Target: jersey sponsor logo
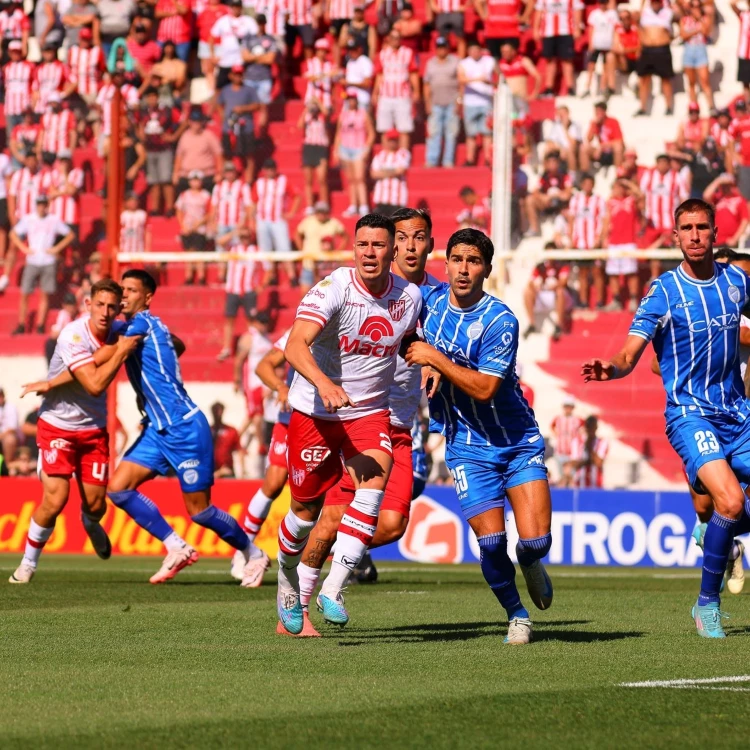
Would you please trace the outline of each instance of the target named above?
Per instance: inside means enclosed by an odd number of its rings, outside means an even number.
[[[44,459],[45,463],[50,465],[56,463],[58,455],[57,449],[50,450],[44,450]]]
[[[346,301],[345,306],[350,307],[360,308],[364,308],[365,307],[364,303],[360,303],[351,301]]]
[[[739,288],[731,284],[728,288],[728,295],[730,300],[734,303],[739,303],[741,295]]]
[[[325,446],[317,445],[309,448],[305,448],[300,451],[300,458],[308,465],[308,469],[313,468],[326,460],[331,453],[330,449]]]
[[[391,317],[395,322],[399,322],[403,318],[406,311],[406,307],[405,300],[400,299],[398,300],[389,300],[388,307],[389,313]]]
[[[464,538],[462,522],[459,516],[426,495],[423,495],[413,501],[411,506],[410,521],[405,534],[398,542],[399,551],[407,560],[435,563],[457,563],[463,560],[464,550]]]
[[[359,336],[368,336],[375,344],[385,336],[393,337],[394,333],[393,327],[387,319],[379,316],[372,316],[365,319],[358,332]]]
[[[67,440],[60,438],[52,439],[49,444],[51,449],[67,450],[72,448],[71,443]]]
[[[527,461],[527,466],[545,466],[543,456],[539,455],[540,456],[534,456]]]
[[[711,318],[709,321],[703,320],[697,320],[689,326],[689,330],[694,333],[700,333],[708,331],[710,329],[719,332],[727,331],[736,329],[739,325],[740,316],[735,313],[725,313]]]
[[[688,300],[688,301],[680,303],[679,303],[675,305],[676,309],[683,309],[694,306],[694,302],[692,300]],[[641,304],[645,303],[647,301],[644,299]]]
[[[198,482],[199,476],[198,472],[194,469],[189,469],[183,473],[183,481],[187,484],[194,484]]]
[[[309,297],[314,296],[323,299],[327,298],[326,297],[326,295],[314,287],[306,294],[306,297]]]
[[[483,331],[484,327],[482,323],[478,321],[474,321],[467,329],[467,334],[470,339],[474,340],[480,337]]]
[[[286,453],[287,447],[286,442],[274,442],[274,451],[277,455],[281,455]]]
[[[198,467],[200,464],[200,460],[196,459],[193,459],[184,461],[177,466],[178,470],[189,469]]]

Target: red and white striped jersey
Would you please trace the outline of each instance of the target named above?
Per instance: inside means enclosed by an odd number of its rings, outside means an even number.
[[[542,36],[546,38],[558,36],[572,35],[573,31],[575,11],[583,11],[585,5],[579,0],[536,0],[535,10],[542,13],[541,26]]]
[[[665,232],[673,229],[673,217],[674,211],[680,200],[680,186],[677,174],[671,170],[662,175],[655,167],[645,171],[640,181],[640,188],[645,196],[646,216],[657,230]]]
[[[353,18],[354,12],[355,0],[329,0],[328,13],[329,20],[339,20],[344,19],[348,20]]]
[[[726,149],[734,140],[730,132],[729,128],[722,128],[718,122],[713,122],[710,127],[709,132],[710,137],[713,138],[720,150]]]
[[[257,375],[256,370],[263,357],[273,348],[273,344],[270,339],[253,326],[249,326],[247,333],[250,339],[249,351],[246,359],[243,365],[244,389],[246,394],[252,393],[255,389],[264,387],[263,383]]]
[[[31,90],[35,75],[35,68],[34,64],[25,60],[10,62],[3,67],[3,72],[5,84],[5,103],[4,107],[6,115],[20,115],[31,102]]]
[[[157,41],[161,42],[172,41],[176,44],[188,42],[191,40],[193,21],[193,13],[191,0],[182,0],[182,5],[186,6],[185,13],[168,16],[160,19],[157,34]],[[158,0],[155,11],[160,12],[166,12],[176,10],[176,3],[172,0]]]
[[[285,0],[285,9],[287,13],[287,24],[291,26],[312,25],[313,21],[312,14],[312,0]]]
[[[30,23],[29,19],[22,8],[15,8],[12,12],[8,10],[4,10],[0,12],[0,34],[5,39],[21,39],[25,31],[30,31]]]
[[[353,110],[346,108],[342,109],[339,115],[339,122],[340,132],[339,141],[340,145],[346,148],[359,150],[365,147],[367,140],[367,128],[366,130],[367,113],[363,106]]]
[[[286,13],[285,0],[259,0],[256,7],[258,12],[265,14],[267,20],[266,29],[266,33],[272,36],[279,37],[284,36],[286,23],[285,18]]]
[[[9,185],[8,193],[16,198],[15,216],[9,218],[17,221],[34,210],[36,197],[45,192],[50,182],[51,173],[43,169],[33,174],[26,166],[12,174]]]
[[[386,177],[376,180],[373,192],[373,203],[402,206],[408,206],[408,188],[405,175],[399,177]],[[396,151],[381,150],[372,160],[371,168],[374,173],[384,169],[409,168],[411,156],[407,149],[400,149]]]
[[[251,291],[255,288],[257,280],[256,275],[262,271],[263,264],[253,258],[259,251],[255,244],[245,245],[239,243],[229,247],[229,252],[242,256],[241,259],[228,261],[225,289],[227,293],[239,295],[243,295]]]
[[[80,220],[79,201],[79,196],[84,184],[84,175],[82,170],[78,168],[73,168],[66,175],[56,168],[52,171],[50,179],[51,187],[60,190],[66,186],[71,186],[75,189],[74,193],[67,195],[61,195],[52,200],[50,207],[51,213],[58,216],[62,221],[70,226],[77,226]]]
[[[227,227],[232,229],[246,222],[249,209],[252,205],[250,186],[238,177],[233,181],[225,179],[214,186],[211,198],[211,205],[214,212],[216,223],[219,227]]]
[[[740,12],[740,27],[738,53],[738,57],[741,59],[750,59],[750,10],[745,10]]]
[[[586,449],[587,439],[585,435],[579,435],[572,441],[571,452],[571,459],[576,460],[585,460],[591,454],[595,455],[604,460],[607,455],[609,447],[608,442],[601,438],[596,437],[591,447],[590,452]],[[599,488],[603,486],[603,471],[599,469],[592,463],[582,467],[575,472],[574,479],[574,486],[578,488]]]
[[[79,94],[88,96],[96,94],[99,89],[105,69],[104,55],[101,47],[96,46],[86,49],[74,44],[68,51],[68,68],[70,81],[76,83]]]
[[[35,78],[32,84],[32,90],[38,94],[38,98],[35,108],[36,113],[45,113],[49,95],[54,92],[62,92],[68,79],[66,69],[63,63],[58,60],[54,61],[42,63],[37,67]]]
[[[331,95],[333,79],[333,76],[337,69],[335,65],[330,61],[322,61],[317,57],[312,57],[304,63],[303,75],[307,80],[307,85],[304,102],[306,103],[313,99],[317,99],[325,109],[330,109],[332,105]]]
[[[567,416],[563,414],[555,417],[551,424],[555,437],[555,451],[556,455],[565,457],[571,456],[573,440],[578,436],[584,423],[580,417],[573,415]]]
[[[395,50],[390,47],[383,47],[379,54],[376,66],[376,72],[382,76],[380,81],[379,96],[389,98],[410,98],[412,93],[410,74],[418,70],[415,59],[414,53],[410,48],[402,46]]]
[[[71,135],[76,126],[75,116],[71,110],[64,109],[57,113],[51,111],[45,112],[41,119],[42,133],[42,151],[56,154],[64,150],[69,150],[71,145]]]
[[[147,215],[145,211],[141,209],[132,210],[124,210],[121,214],[120,252],[143,252],[145,249],[145,232],[147,219]]]
[[[256,219],[260,221],[278,221],[284,219],[284,214],[287,208],[288,199],[292,197],[294,193],[285,175],[278,175],[274,178],[268,178],[262,177],[257,180],[251,192],[251,198],[256,207]]]
[[[212,201],[211,195],[208,191],[201,189],[197,191],[190,189],[181,193],[175,205],[177,209],[182,215],[182,232],[185,234],[195,232],[202,234],[207,234],[207,222],[202,223],[208,216],[210,212]]]
[[[111,101],[114,96],[116,86],[111,83],[103,85],[96,97],[96,104],[102,109],[103,135],[108,136],[111,132],[112,113]],[[128,109],[136,107],[139,103],[138,94],[138,90],[132,85],[125,83],[120,88],[123,102]]]
[[[453,13],[462,12],[463,0],[438,0],[438,13]]]
[[[602,223],[606,210],[606,202],[602,197],[595,194],[587,196],[581,191],[573,195],[569,204],[569,211],[573,218],[572,247],[578,249],[593,249],[598,247],[602,227]]]
[[[474,228],[482,231],[486,231],[490,215],[487,205],[483,202],[478,202],[471,206],[466,206],[456,217],[456,221],[459,227],[468,228]]]
[[[31,123],[21,122],[12,129],[11,138],[14,141],[20,142],[25,150],[36,149],[36,145],[41,129],[40,123]]]
[[[304,145],[310,145],[321,146],[325,147],[329,146],[329,138],[327,122],[325,118],[322,114],[316,116],[306,111],[304,126]]]

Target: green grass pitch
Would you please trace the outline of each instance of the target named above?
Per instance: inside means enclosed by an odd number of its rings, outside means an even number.
[[[379,584],[351,588],[347,602],[353,621],[344,631],[319,625],[324,638],[300,640],[275,635],[275,569],[260,590],[245,591],[228,577],[228,561],[204,560],[164,586],[150,586],[146,578],[158,565],[158,559],[116,558],[106,562],[84,557],[43,556],[36,579],[28,586],[0,585],[0,747],[5,748],[374,748],[623,748],[746,747],[750,737],[750,681],[691,683],[678,687],[623,687],[625,682],[750,676],[750,595],[725,596],[724,608],[731,613],[725,642],[697,638],[688,611],[697,591],[698,571],[551,568],[556,600],[548,613],[533,612],[537,641],[528,647],[504,646],[502,614],[476,566],[453,567],[382,564]],[[0,555],[0,571],[5,582],[19,558]]]

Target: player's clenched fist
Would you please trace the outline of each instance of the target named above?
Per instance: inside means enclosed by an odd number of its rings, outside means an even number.
[[[334,413],[339,409],[348,406],[356,407],[356,403],[352,401],[341,386],[330,383],[318,388],[318,394],[322,401],[327,412]]]
[[[133,352],[143,339],[143,336],[121,336],[117,342],[117,346],[120,351],[127,354]]]
[[[428,366],[432,364],[432,359],[436,350],[430,345],[424,342],[418,341],[414,341],[409,347],[406,353],[405,360],[409,365],[415,365]]]
[[[583,364],[581,372],[585,382],[594,381],[607,381],[615,378],[616,368],[614,364],[610,361],[598,359],[592,359]]]

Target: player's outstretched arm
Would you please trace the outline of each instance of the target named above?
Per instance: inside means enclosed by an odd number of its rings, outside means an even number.
[[[82,366],[73,371],[73,376],[81,384],[88,394],[95,397],[101,395],[112,382],[121,366],[142,340],[142,336],[122,336],[115,347],[114,354],[103,365],[97,365],[95,361]]]
[[[501,384],[503,378],[483,373],[458,365],[429,344],[420,341],[411,343],[407,351],[405,358],[408,364],[430,367],[455,386],[459,388],[472,398],[480,402],[488,402],[494,397]]]
[[[282,409],[286,409],[289,389],[285,381],[277,375],[276,369],[284,365],[285,361],[284,352],[276,348],[272,348],[260,361],[257,366],[255,372],[258,377],[265,386],[277,394],[277,400]]]
[[[584,382],[595,381],[605,382],[625,377],[632,372],[646,348],[649,341],[637,335],[628,335],[624,348],[610,360],[592,359],[583,364],[581,372]]]
[[[342,387],[333,383],[318,366],[311,352],[310,347],[322,330],[321,325],[302,319],[297,319],[290,333],[284,354],[287,361],[297,372],[315,387],[327,411],[332,413],[345,406],[357,406],[346,393]]]

